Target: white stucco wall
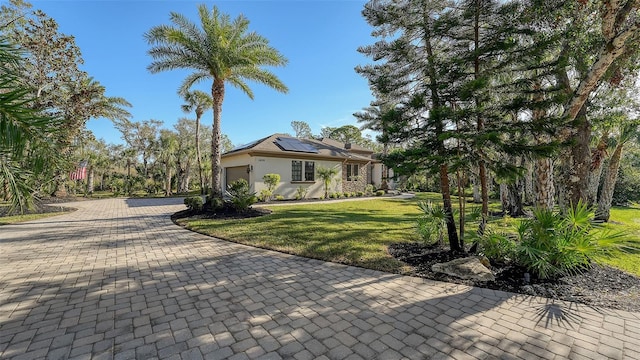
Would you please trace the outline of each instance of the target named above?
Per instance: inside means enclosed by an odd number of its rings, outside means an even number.
[[[376,188],[380,188],[383,176],[383,164],[379,163],[373,164],[372,180]],[[394,176],[393,169],[389,169],[389,179],[387,179],[387,184],[390,190],[391,189],[395,189],[395,183],[393,179]]]
[[[285,158],[263,157],[259,156],[252,159],[253,169],[251,173],[251,179],[254,185],[253,191],[259,194],[261,190],[266,189],[266,186],[263,181],[264,174],[274,173],[279,174],[281,178],[280,183],[275,190],[274,194],[281,195],[288,199],[292,199],[296,197],[297,188],[301,186],[308,189],[306,198],[318,198],[324,196],[324,185],[321,179],[315,173],[315,181],[312,183],[304,182],[292,182],[292,160],[303,161],[303,178],[304,176],[304,161],[314,161],[316,170],[320,167],[334,167],[338,170],[338,174],[334,176],[334,180],[329,187],[329,193],[335,192],[336,186],[336,180],[342,178],[342,172],[341,161],[332,161],[294,158]]]

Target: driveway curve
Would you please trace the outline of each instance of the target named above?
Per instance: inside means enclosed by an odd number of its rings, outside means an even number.
[[[536,358],[559,359],[640,359],[640,314],[432,281],[323,262],[235,244],[187,231],[173,224],[168,215],[184,208],[181,199],[109,199],[71,203],[79,211],[51,218],[0,227],[0,359],[51,359],[84,358],[109,359],[257,359],[435,359]]]

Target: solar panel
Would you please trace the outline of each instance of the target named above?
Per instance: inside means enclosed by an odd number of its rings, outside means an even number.
[[[255,145],[265,139],[260,139],[255,141],[254,141],[247,144],[241,145],[234,148],[227,152],[232,152],[242,150],[253,147]]]
[[[276,138],[276,144],[285,151],[301,152],[310,153],[318,153],[318,150],[314,146],[310,144],[304,143],[298,139],[292,138]]]

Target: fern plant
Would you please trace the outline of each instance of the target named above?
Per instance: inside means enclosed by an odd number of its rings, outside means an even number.
[[[593,222],[593,210],[580,201],[576,206],[569,209],[565,215],[546,209],[533,209],[533,219],[522,220],[516,228],[517,236],[517,244],[516,257],[518,262],[541,279],[547,279],[572,274],[587,267],[599,256],[605,255],[614,249],[623,250],[627,249],[628,244],[626,235],[620,232],[600,231],[594,231],[599,225]]]
[[[446,213],[444,209],[441,205],[432,203],[431,201],[418,201],[418,206],[422,212],[421,216],[417,219],[417,231],[425,244],[432,245],[437,244],[441,245],[443,241],[446,224]]]

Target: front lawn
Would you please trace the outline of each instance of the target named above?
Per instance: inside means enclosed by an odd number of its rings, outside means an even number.
[[[637,205],[633,207],[615,207],[611,209],[611,218],[609,223],[605,225],[606,229],[614,231],[624,231],[628,233],[630,239],[640,248],[640,209]],[[625,253],[616,252],[611,256],[598,259],[605,263],[636,275],[640,277],[640,253],[637,252]]]
[[[273,213],[262,217],[238,220],[181,220],[189,229],[202,233],[240,243],[323,260],[392,272],[401,272],[404,264],[387,254],[387,247],[390,243],[415,241],[415,222],[419,212],[416,204],[417,200],[372,199],[362,201],[327,203],[319,203],[273,207]],[[439,194],[429,194],[428,197],[436,200]],[[423,200],[428,195],[422,195]]]
[[[387,251],[387,246],[393,243],[419,241],[416,231],[416,220],[420,213],[416,202],[428,199],[439,203],[442,195],[434,193],[423,193],[410,200],[376,199],[352,202],[316,203],[305,205],[292,205],[273,207],[273,213],[262,217],[238,220],[180,219],[179,223],[194,231],[244,244],[317,259],[391,272],[402,272],[406,269],[403,263],[390,256]],[[611,210],[613,223],[606,226],[616,230],[624,229],[632,233],[634,238],[640,239],[640,209],[616,208]],[[601,260],[611,265],[640,276],[640,254],[615,254],[615,256]],[[492,226],[508,226],[518,220],[508,218],[503,220],[491,219]],[[467,226],[467,231],[475,231],[477,225],[470,222]],[[467,204],[468,208],[477,205]]]

